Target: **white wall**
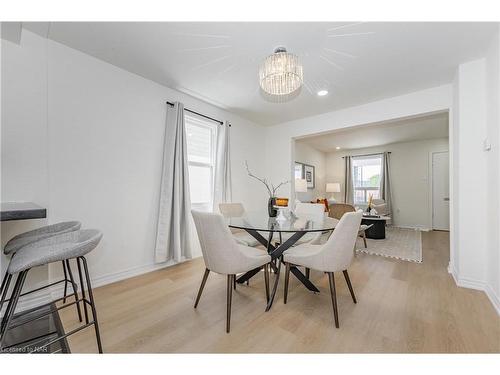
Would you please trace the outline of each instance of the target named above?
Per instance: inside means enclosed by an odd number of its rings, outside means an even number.
[[[343,155],[360,155],[387,151],[391,153],[391,182],[393,213],[393,224],[397,226],[428,229],[432,228],[431,217],[430,188],[429,184],[430,168],[429,156],[431,152],[448,151],[448,138],[396,143],[387,145],[346,151],[327,153],[326,172],[327,180],[341,182],[342,198],[344,194],[344,185],[345,171]]]
[[[483,59],[460,65],[457,72],[457,82],[458,87],[455,117],[458,134],[458,142],[456,146],[457,156],[456,160],[458,181],[454,191],[459,194],[455,198],[458,220],[457,240],[455,244],[455,251],[458,256],[452,265],[455,273],[462,284],[479,285],[485,282],[487,258],[486,252],[487,204],[487,193],[486,154],[482,149],[486,131],[485,60]]]
[[[484,290],[500,315],[500,296],[499,275],[500,271],[499,240],[499,170],[500,166],[499,153],[499,100],[500,80],[499,75],[500,61],[498,32],[485,58],[463,64],[458,67],[454,83],[454,109],[453,113],[455,158],[456,168],[456,179],[454,183],[456,211],[454,215],[455,225],[458,229],[455,235],[455,253],[450,264],[451,271],[458,285],[477,289]],[[484,148],[484,143],[487,139],[493,147],[489,151]]]
[[[487,229],[488,233],[486,242],[488,263],[487,270],[487,286],[486,291],[490,296],[490,298],[496,300],[497,308],[500,308],[500,220],[499,216],[500,208],[500,201],[499,197],[500,185],[500,154],[499,150],[500,142],[500,134],[499,130],[500,122],[500,42],[499,32],[492,41],[486,59],[486,102],[487,106],[486,121],[486,136],[492,147],[490,151],[486,153],[487,187]]]
[[[34,38],[25,38],[23,47],[11,42],[1,41],[1,196],[1,201],[32,201],[46,207],[49,201],[48,186],[47,99],[47,45]],[[10,238],[18,234],[46,224],[47,220],[43,219],[38,220],[1,222],[1,243],[2,249]],[[27,283],[28,287],[36,287],[47,279],[48,272],[47,267],[41,267],[29,273]],[[0,258],[2,258],[0,271],[2,275],[9,262],[1,252]]]
[[[232,168],[234,201],[241,201],[249,207],[266,207],[267,198],[264,190],[254,186],[246,174],[243,161],[247,159],[255,174],[265,175],[265,147],[262,143],[264,132],[262,127],[222,110],[67,47],[24,30],[20,47],[5,41],[7,59],[16,60],[9,66],[15,76],[22,77],[30,71],[28,59],[36,66],[45,64],[48,68],[47,81],[38,85],[45,88],[48,105],[38,105],[48,113],[43,117],[33,112],[30,124],[18,124],[18,113],[31,112],[30,102],[32,98],[17,90],[17,80],[13,78],[10,85],[5,85],[4,95],[10,96],[9,118],[1,126],[9,129],[18,128],[5,142],[26,144],[26,160],[40,160],[37,145],[41,144],[48,155],[44,157],[49,167],[43,171],[40,178],[48,182],[48,188],[43,189],[50,222],[73,219],[81,220],[85,227],[100,228],[104,233],[102,244],[88,257],[91,274],[97,285],[157,268],[153,257],[161,170],[162,151],[166,109],[165,101],[182,101],[186,106],[218,119],[229,120],[232,124]],[[22,189],[15,199],[24,200],[35,200],[24,185],[29,184],[20,177],[30,171],[22,164],[16,168],[9,166],[15,175],[4,179],[11,191]],[[30,131],[33,126],[49,135],[44,137],[31,137]],[[57,275],[59,268],[53,267],[50,272]],[[45,45],[47,49],[46,55],[41,52]],[[39,187],[32,187],[33,191],[40,191]]]
[[[318,150],[303,142],[297,141],[295,144],[295,161],[311,165],[315,167],[315,189],[310,189],[306,192],[298,194],[298,199],[305,202],[315,200],[318,198],[325,198],[326,180],[326,154],[323,152]]]
[[[448,111],[451,106],[451,85],[445,85],[428,89],[344,109],[284,123],[267,128],[266,142],[267,154],[273,156],[273,162],[268,164],[268,174],[274,176],[277,180],[290,179],[292,170],[295,150],[293,146],[294,138],[326,132],[338,129],[370,124],[382,123],[391,120],[444,111]],[[292,194],[293,186],[289,188],[289,194]]]

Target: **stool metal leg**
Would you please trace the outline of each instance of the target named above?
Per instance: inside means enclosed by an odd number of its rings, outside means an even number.
[[[81,266],[79,258],[77,258],[77,266],[79,275],[81,292],[82,294],[82,299],[85,300],[86,298],[85,289],[82,272]],[[85,323],[88,324],[89,322],[87,304],[84,300],[83,304],[85,319]]]
[[[8,303],[6,308],[2,319],[0,323],[0,338],[3,334],[5,325],[7,321],[10,311],[12,307],[13,299],[13,297],[17,292],[19,286],[21,274],[18,274],[11,293],[11,298],[7,299]],[[9,290],[7,289],[3,291],[5,293]]]
[[[2,324],[0,338],[0,348],[4,347],[3,346],[5,337],[9,327],[12,321],[22,288],[24,284],[29,269],[21,272],[18,276],[13,292],[7,308],[8,312],[4,317],[2,321]]]
[[[2,292],[0,302],[0,312],[2,311],[3,305],[6,299],[6,298],[10,284],[10,283],[12,276],[11,274],[7,273],[6,273],[4,277],[4,281],[2,284]]]
[[[64,284],[63,303],[66,303],[67,291],[68,283],[68,279],[66,267],[65,260],[61,261],[63,267],[64,277]]]
[[[81,259],[84,268],[89,297],[93,318],[93,322],[95,330],[97,344],[99,353],[103,353],[100,335],[97,317],[97,314],[95,306],[95,301],[94,301],[92,289],[89,275],[87,263],[85,257],[80,257],[77,259]]]
[[[2,294],[7,283],[7,281],[9,274],[8,275],[7,271],[2,279],[2,281],[0,289],[0,295]],[[0,309],[1,311],[1,307]]]
[[[78,295],[77,293],[78,289],[77,285],[74,280],[69,260],[66,260],[66,266],[69,276],[73,291],[74,299],[75,297],[77,311],[78,315],[79,321],[82,322],[82,316],[80,308],[80,304],[78,301]]]

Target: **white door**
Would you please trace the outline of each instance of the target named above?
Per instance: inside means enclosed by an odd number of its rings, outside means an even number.
[[[448,152],[437,152],[432,154],[432,221],[433,229],[438,230],[449,230],[449,159]]]

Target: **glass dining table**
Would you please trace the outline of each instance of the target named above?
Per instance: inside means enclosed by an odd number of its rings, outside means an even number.
[[[305,215],[297,216],[290,212],[283,221],[269,216],[266,210],[261,212],[245,212],[242,216],[226,218],[227,224],[230,228],[243,229],[265,247],[272,260],[271,267],[275,274],[275,278],[272,290],[267,304],[266,311],[271,308],[275,297],[279,281],[281,266],[281,259],[284,252],[299,241],[303,236],[309,233],[318,233],[329,232],[335,229],[338,220],[331,218]],[[319,290],[297,267],[293,266],[292,266],[289,271],[309,290],[319,294]],[[256,268],[238,277],[236,281],[241,284],[245,282],[260,272],[260,268]]]

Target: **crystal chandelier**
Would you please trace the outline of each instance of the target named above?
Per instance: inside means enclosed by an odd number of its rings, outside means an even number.
[[[287,52],[284,47],[279,47],[275,49],[274,53],[266,58],[261,65],[259,71],[259,79],[260,87],[269,99],[277,101],[285,101],[294,97],[300,93],[300,89],[303,83],[303,69],[297,56]]]

